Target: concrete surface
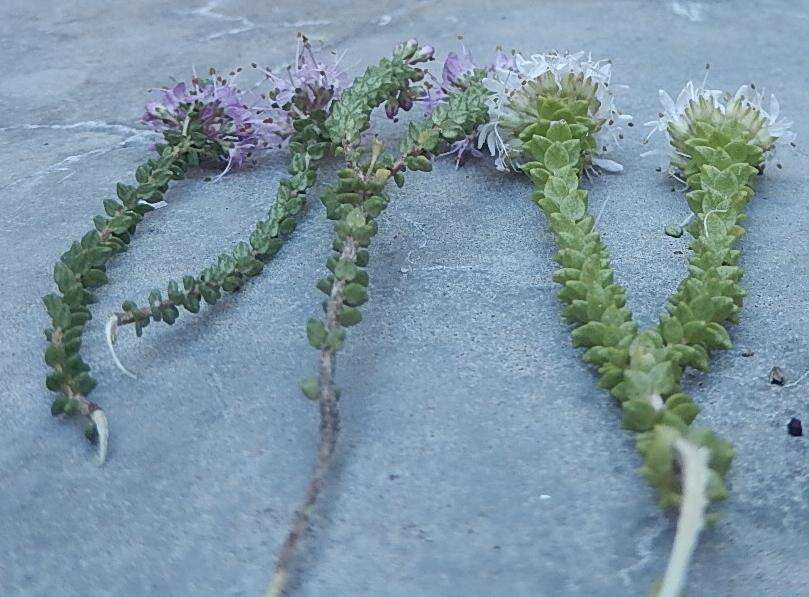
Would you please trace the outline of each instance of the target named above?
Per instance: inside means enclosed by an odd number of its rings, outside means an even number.
[[[0,57],[5,73],[0,90],[0,275],[0,595],[257,595],[262,591],[292,512],[304,489],[317,438],[317,411],[296,389],[316,361],[302,328],[320,299],[315,288],[332,230],[317,201],[277,260],[246,291],[171,327],[151,326],[139,342],[129,330],[120,340],[121,356],[141,377],[133,383],[113,368],[102,341],[102,315],[175,275],[193,271],[246,235],[273,195],[285,156],[269,156],[256,168],[211,184],[198,177],[170,192],[170,206],[148,217],[129,252],[115,260],[86,337],[86,353],[100,383],[94,395],[110,416],[113,446],[107,467],[97,469],[78,426],[50,418],[44,379],[41,296],[51,290],[51,264],[100,209],[102,199],[149,154],[137,121],[148,89],[198,68],[287,61],[301,28],[330,48],[344,49],[353,75],[411,35],[435,44],[442,55],[455,48],[459,31],[480,58],[498,44],[530,50],[586,48],[615,62],[615,81],[631,86],[621,102],[641,122],[655,117],[660,86],[674,92],[712,63],[711,83],[728,89],[751,80],[776,92],[802,140],[809,137],[809,61],[805,49],[809,2],[462,2],[270,2],[189,0],[128,2],[5,0],[0,8]],[[434,175],[414,175],[385,215],[373,251],[371,297],[364,323],[352,331],[337,374],[344,389],[338,472],[321,508],[296,594],[313,595],[642,595],[664,565],[674,528],[635,469],[640,465],[630,435],[619,428],[619,408],[594,386],[594,376],[571,347],[554,294],[551,237],[524,179],[500,174],[482,160],[456,172],[445,160]],[[794,415],[809,423],[809,380],[789,389],[767,385],[770,367],[781,365],[789,383],[809,367],[809,228],[807,154],[798,148],[761,179],[743,245],[749,295],[732,351],[716,356],[712,373],[688,375],[687,386],[703,409],[698,420],[733,440],[738,454],[729,478],[732,491],[719,524],[705,534],[693,565],[689,595],[809,595],[809,439],[788,437],[785,423]],[[662,235],[663,225],[680,220],[687,208],[650,162],[639,157],[644,130],[634,127],[614,157],[626,165],[625,175],[601,178],[591,184],[594,206],[610,198],[601,224],[637,318],[651,323],[684,272],[686,242]]]

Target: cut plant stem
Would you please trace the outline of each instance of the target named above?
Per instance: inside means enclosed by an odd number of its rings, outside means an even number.
[[[312,471],[303,502],[295,514],[292,526],[286,538],[279,554],[273,578],[266,592],[266,597],[277,597],[282,595],[298,550],[299,544],[308,527],[311,516],[330,469],[334,454],[339,427],[339,413],[334,378],[336,362],[335,349],[325,348],[320,351],[318,366],[318,396],[320,415],[320,438],[316,460]],[[344,280],[336,280],[327,304],[326,328],[330,331],[340,328],[338,317],[343,305],[343,290],[346,284]],[[357,247],[355,241],[350,237],[345,240],[340,258],[355,261]]]
[[[138,377],[124,366],[117,355],[114,346],[117,340],[117,331],[119,319],[118,315],[114,315],[109,317],[105,326],[105,334],[106,342],[112,358],[117,368],[126,375],[134,379]]]
[[[657,597],[679,597],[685,585],[689,563],[698,542],[699,536],[705,524],[705,512],[709,502],[707,491],[710,470],[708,465],[710,454],[706,448],[697,446],[681,437],[673,443],[681,466],[682,488],[682,500],[674,543],[667,567],[659,592]]]

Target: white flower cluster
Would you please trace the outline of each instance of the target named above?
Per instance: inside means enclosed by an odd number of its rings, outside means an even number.
[[[568,54],[551,52],[544,54],[534,54],[527,58],[517,52],[513,68],[494,68],[483,83],[492,94],[489,103],[491,121],[481,128],[479,146],[486,145],[493,156],[497,155],[497,165],[499,169],[507,169],[507,162],[513,167],[513,159],[519,160],[519,143],[513,126],[500,126],[530,121],[536,117],[536,91],[566,91],[563,87],[566,74],[583,75],[594,86],[595,109],[589,116],[602,123],[596,135],[598,155],[606,153],[613,142],[617,145],[622,123],[631,120],[631,116],[622,114],[616,109],[613,94],[610,88],[611,61],[593,61],[590,55],[583,52]],[[596,156],[591,156],[591,163],[606,171],[615,172],[623,170],[619,163]],[[548,89],[547,85],[555,85],[555,89]],[[537,81],[540,85],[527,85]]]
[[[652,127],[647,140],[657,131],[663,131],[670,138],[688,136],[691,125],[698,121],[719,125],[724,120],[731,119],[750,131],[751,141],[764,150],[766,159],[772,158],[777,145],[794,141],[795,133],[790,130],[792,122],[780,117],[780,104],[774,95],[769,95],[769,103],[765,109],[766,95],[751,85],[742,85],[733,96],[718,90],[706,89],[689,81],[674,101],[665,90],[660,90],[659,95],[663,109],[658,118],[644,124]]]

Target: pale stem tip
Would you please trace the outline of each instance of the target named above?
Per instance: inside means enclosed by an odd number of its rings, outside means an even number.
[[[137,376],[126,368],[122,363],[118,357],[114,347],[117,337],[117,333],[118,323],[117,316],[113,315],[107,321],[105,328],[106,341],[112,358],[117,368],[126,375],[137,380]]]
[[[281,570],[276,572],[266,590],[264,597],[281,597],[283,593],[286,582],[287,575],[285,571]]]
[[[682,469],[682,499],[676,533],[672,550],[664,577],[657,597],[680,597],[684,588],[689,564],[699,538],[700,533],[705,524],[705,511],[708,505],[707,488],[709,480],[709,453],[708,448],[697,446],[681,437],[673,444],[678,454]]]
[[[109,441],[109,426],[105,413],[100,409],[96,409],[89,415],[96,427],[98,444],[98,450],[97,465],[102,466],[105,462],[107,457]]]

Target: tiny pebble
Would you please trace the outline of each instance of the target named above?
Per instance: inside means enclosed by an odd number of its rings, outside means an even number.
[[[783,373],[779,367],[775,366],[772,369],[769,375],[769,379],[771,384],[780,385],[784,385],[785,379]]]
[[[787,429],[790,436],[797,437],[803,435],[802,424],[800,419],[795,418],[791,418],[787,426]]]
[[[741,356],[746,357],[750,357],[754,355],[755,354],[752,350],[746,349],[741,354]]]

